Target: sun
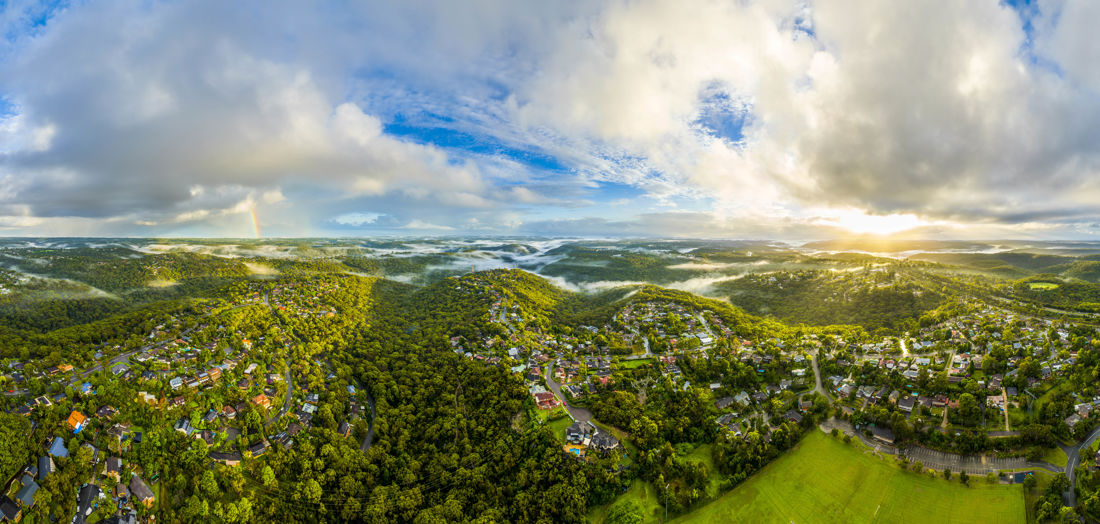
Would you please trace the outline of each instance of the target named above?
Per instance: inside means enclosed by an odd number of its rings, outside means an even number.
[[[932,224],[913,214],[873,215],[861,210],[849,210],[835,211],[829,216],[820,218],[816,223],[840,228],[852,233],[857,234],[888,235]]]

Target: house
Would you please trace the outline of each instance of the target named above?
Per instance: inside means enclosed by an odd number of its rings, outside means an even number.
[[[723,397],[714,402],[717,409],[726,409],[734,402],[734,398],[727,396],[728,397]]]
[[[912,396],[906,396],[898,399],[897,404],[898,409],[905,412],[912,412],[915,406],[916,402],[916,398]]]
[[[595,432],[595,428],[589,421],[576,421],[566,429],[565,437],[568,442],[576,444],[584,444],[586,440]]]
[[[134,498],[143,504],[147,507],[151,507],[155,500],[154,494],[142,479],[137,475],[133,475],[130,480],[129,484],[129,488]]]
[[[871,434],[874,439],[885,444],[893,445],[895,438],[894,433],[890,429],[878,427],[870,427]]]
[[[235,466],[239,465],[242,457],[238,452],[229,453],[217,452],[211,452],[207,455],[213,460],[222,463],[228,466]]]
[[[263,394],[260,394],[252,398],[252,403],[257,406],[266,409],[270,407],[270,398]]]
[[[104,405],[97,409],[96,416],[103,418],[109,418],[116,414],[117,410],[112,406],[108,405]]]
[[[946,395],[940,394],[934,396],[932,400],[932,407],[941,408],[948,404],[949,399]]]
[[[47,455],[39,456],[37,468],[37,480],[45,480],[49,475],[55,471],[55,466],[52,458]]]
[[[29,509],[33,507],[35,502],[34,497],[40,486],[28,475],[24,475],[22,479],[22,488],[16,493],[16,500],[20,502],[25,507]]]
[[[605,432],[600,432],[595,434],[591,437],[589,447],[605,452],[613,450],[619,447],[620,443],[616,438],[609,433]]]
[[[116,482],[120,480],[121,470],[121,459],[117,457],[108,457],[105,467],[105,476],[112,477]]]
[[[62,438],[56,436],[50,447],[49,452],[52,455],[56,457],[68,457],[69,453]]]
[[[78,433],[87,425],[87,419],[81,412],[74,410],[67,419],[67,423],[70,429],[72,429],[74,433]]]
[[[338,429],[338,433],[345,437],[345,438],[349,436],[351,430],[351,426],[348,422],[344,421],[340,423]]]
[[[237,413],[236,409],[232,406],[227,404],[223,408],[222,413],[225,417],[229,419],[233,419],[236,417]]]
[[[186,417],[180,417],[177,421],[173,426],[175,430],[180,432],[187,436],[189,436],[195,431],[191,424],[190,419]]]
[[[195,437],[205,442],[208,447],[213,446],[214,440],[214,432],[208,429],[204,429],[197,433]]]
[[[803,417],[800,413],[794,410],[788,410],[785,414],[786,418],[790,421],[796,423],[800,423]]]
[[[121,505],[128,505],[131,494],[129,488],[125,485],[127,484],[119,482],[115,487],[114,494],[115,497]]]
[[[1068,425],[1071,430],[1082,420],[1079,414],[1075,413],[1065,419],[1065,423]]]
[[[175,377],[169,380],[169,385],[173,391],[179,388],[183,385],[183,380],[179,377]]]
[[[18,522],[22,518],[21,508],[11,499],[5,495],[0,497],[0,521]]]
[[[553,408],[557,405],[557,401],[553,394],[549,392],[541,392],[533,395],[539,409],[549,409]]]
[[[267,449],[267,442],[262,440],[249,447],[249,452],[250,451],[253,457],[258,457],[264,454]]]

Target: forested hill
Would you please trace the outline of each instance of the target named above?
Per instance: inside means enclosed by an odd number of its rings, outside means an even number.
[[[945,299],[941,284],[919,270],[900,266],[885,268],[870,266],[865,268],[841,272],[813,270],[809,271],[783,271],[766,274],[754,274],[721,283],[716,287],[729,297],[730,302],[753,314],[772,316],[787,322],[814,325],[850,324],[861,326],[872,332],[896,333],[915,329],[921,315],[941,305]]]
[[[146,255],[136,252],[115,248],[108,251],[92,249],[38,250],[12,250],[0,255],[0,262],[24,272],[78,281],[108,292],[117,293],[139,288],[174,284],[191,279],[202,279],[214,277],[244,277],[251,273],[241,260],[191,253],[173,253]]]
[[[590,504],[605,503],[622,488],[619,479],[602,466],[569,459],[549,429],[530,422],[533,402],[521,377],[509,374],[507,367],[489,366],[444,349],[447,336],[457,333],[482,333],[501,329],[486,313],[496,303],[511,302],[531,309],[550,308],[561,299],[563,293],[537,277],[520,271],[494,271],[447,279],[424,289],[389,281],[380,281],[370,289],[374,316],[345,347],[334,348],[331,357],[342,363],[368,388],[376,402],[375,443],[363,457],[350,452],[334,463],[329,461],[325,474],[314,476],[327,501],[321,519],[343,519],[376,522],[446,522],[469,521],[500,522],[580,522]],[[317,447],[295,447],[277,475],[294,477],[310,469]],[[291,514],[304,521],[316,518],[294,504],[277,502],[270,515]]]

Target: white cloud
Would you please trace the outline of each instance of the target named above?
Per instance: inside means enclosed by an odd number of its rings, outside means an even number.
[[[425,222],[419,219],[415,219],[400,227],[403,229],[414,230],[433,230],[450,231],[455,229],[449,226],[433,224],[431,223]]]
[[[343,225],[356,226],[361,226],[374,223],[383,215],[376,213],[369,213],[353,212],[344,214],[331,218],[332,222]]]
[[[68,223],[80,231],[156,233],[159,226],[238,231],[238,215],[256,210],[267,228],[306,233],[332,226],[498,230],[583,226],[602,231],[672,231],[732,235],[756,231],[858,229],[856,222],[876,216],[884,229],[988,231],[990,227],[1081,232],[1100,212],[1100,49],[1089,24],[1100,8],[1085,0],[1044,1],[1028,11],[1034,31],[1029,37],[1017,12],[1002,3],[937,0],[905,3],[671,0],[519,3],[369,2],[347,8],[278,1],[263,5],[201,1],[177,4],[106,2],[54,11],[28,2],[9,6],[0,16],[9,38],[0,67],[0,92],[13,113],[0,120],[0,216],[25,217],[29,233]],[[386,125],[397,122],[443,130],[402,140]],[[606,182],[628,186],[641,196],[599,198]],[[45,27],[31,27],[42,11],[54,13]],[[665,210],[628,209],[642,202]]]

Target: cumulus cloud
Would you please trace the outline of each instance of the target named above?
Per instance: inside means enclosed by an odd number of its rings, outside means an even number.
[[[1086,0],[1046,0],[1019,11],[1001,2],[714,1],[488,2],[366,2],[352,6],[291,2],[129,2],[120,0],[61,8],[29,1],[6,4],[0,19],[8,37],[0,53],[0,224],[6,231],[153,234],[175,231],[249,231],[240,215],[255,212],[266,229],[290,234],[377,229],[623,235],[812,236],[900,228],[927,233],[1026,235],[1036,231],[1091,237],[1100,207],[1100,76],[1095,67],[1100,51],[1089,24],[1100,8]]]

